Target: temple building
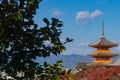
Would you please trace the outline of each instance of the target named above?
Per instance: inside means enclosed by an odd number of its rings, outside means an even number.
[[[105,63],[110,64],[114,61],[111,60],[112,57],[119,55],[114,53],[113,53],[111,49],[110,51],[110,48],[118,46],[118,44],[112,42],[106,39],[104,35],[104,21],[102,24],[102,36],[101,37],[97,42],[89,44],[88,46],[91,47],[96,48],[96,50],[94,50],[93,54],[91,54],[87,55],[96,59],[92,61],[94,62],[92,63],[98,63],[105,64],[103,63],[107,64]]]

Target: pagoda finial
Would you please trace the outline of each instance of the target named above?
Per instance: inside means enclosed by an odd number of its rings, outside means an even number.
[[[104,20],[102,23],[102,38],[104,38]]]

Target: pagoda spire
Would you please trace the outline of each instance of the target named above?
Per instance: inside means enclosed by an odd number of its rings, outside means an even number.
[[[102,23],[102,38],[104,38],[104,20]]]

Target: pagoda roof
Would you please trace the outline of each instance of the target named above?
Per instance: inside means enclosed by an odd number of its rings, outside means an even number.
[[[101,37],[97,42],[89,44],[88,46],[96,48],[104,47],[109,48],[114,47],[119,45],[108,40],[104,37]]]
[[[101,47],[105,48],[103,47],[108,48],[114,47],[119,45],[117,44],[112,42],[106,39],[104,35],[104,21],[102,24],[102,36],[97,42],[89,44],[88,46],[96,48],[103,48]]]

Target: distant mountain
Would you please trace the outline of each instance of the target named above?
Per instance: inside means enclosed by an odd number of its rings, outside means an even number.
[[[41,64],[44,62],[48,62],[50,64],[54,64],[56,61],[61,60],[63,61],[63,67],[64,69],[69,68],[75,68],[78,63],[81,62],[92,62],[93,58],[88,57],[90,56],[86,56],[73,54],[71,55],[57,55],[59,56],[51,55],[50,57],[44,58],[38,58],[37,61]],[[120,59],[120,56],[116,56],[118,57],[114,57],[113,60],[114,61],[118,59],[119,57]]]

